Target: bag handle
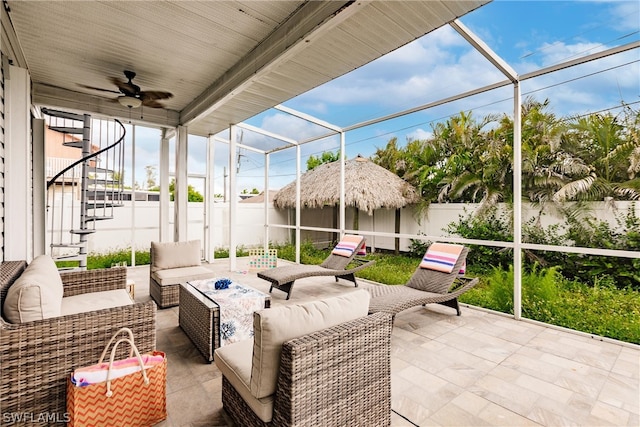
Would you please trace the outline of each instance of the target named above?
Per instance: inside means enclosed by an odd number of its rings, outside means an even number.
[[[105,347],[99,359],[98,364],[102,363],[110,346],[119,334],[123,333],[127,333],[132,344],[132,347],[129,354],[129,358],[133,356],[133,349],[135,346],[133,345],[134,339],[133,333],[131,329],[126,327],[123,327],[116,332]]]
[[[106,397],[111,397],[113,393],[111,389],[111,375],[112,367],[114,360],[117,348],[120,343],[125,342],[129,343],[140,365],[141,369],[142,376],[144,380],[145,385],[149,385],[149,380],[146,371],[143,360],[137,348],[132,340],[128,338],[120,338],[114,345],[111,351],[109,364],[107,373],[106,382],[107,391],[106,393]]]

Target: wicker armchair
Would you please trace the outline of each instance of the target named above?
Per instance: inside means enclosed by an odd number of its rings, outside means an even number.
[[[105,344],[118,329],[125,326],[132,329],[139,350],[145,353],[156,349],[156,304],[152,301],[131,305],[16,324],[7,322],[3,315],[0,321],[0,406],[3,418],[2,423],[8,422],[12,425],[46,426],[66,421],[66,379],[76,367],[97,363]],[[126,267],[61,273],[65,297],[86,293],[126,288]],[[27,266],[25,261],[10,261],[0,264],[0,308],[3,305],[9,288]],[[125,348],[120,356],[124,356]]]
[[[370,315],[365,315],[346,321],[339,321],[332,326],[309,332],[295,338],[287,339],[281,344],[278,364],[257,366],[257,357],[264,358],[275,347],[264,339],[265,331],[274,331],[273,325],[255,333],[254,340],[261,342],[254,347],[253,340],[223,346],[216,350],[215,361],[222,373],[222,401],[225,409],[237,426],[389,426],[391,421],[391,383],[390,364],[392,319],[386,312]],[[271,310],[278,322],[286,327],[294,323],[293,329],[309,323],[299,317],[275,314],[280,307],[259,311],[265,313]],[[323,311],[322,300],[318,305],[305,307],[305,314]],[[265,377],[270,371],[274,375],[273,395],[267,384],[272,382]],[[254,328],[264,321],[254,317]],[[333,311],[340,320],[346,314]]]

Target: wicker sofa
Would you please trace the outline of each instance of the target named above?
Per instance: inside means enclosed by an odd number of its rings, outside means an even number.
[[[66,421],[66,379],[76,367],[93,364],[97,362],[104,347],[114,333],[123,326],[129,327],[133,331],[138,348],[142,353],[156,350],[156,306],[154,302],[136,303],[130,300],[126,305],[21,322],[9,321],[5,308],[5,301],[12,296],[11,285],[22,283],[27,265],[26,261],[9,261],[0,264],[0,296],[2,311],[0,322],[0,406],[3,417],[2,423],[6,422],[12,425],[46,426]],[[126,267],[107,269],[65,272],[59,274],[63,290],[63,299],[77,301],[86,295],[104,306],[106,298],[97,298],[93,293],[104,295],[126,292]],[[123,348],[118,357],[124,357],[127,350]],[[49,273],[47,281],[58,279]]]
[[[211,278],[214,275],[212,271],[201,265],[201,240],[192,240],[177,242],[151,242],[150,253],[150,278],[149,283],[150,295],[160,308],[168,308],[179,304],[179,284],[187,281]]]
[[[237,426],[389,426],[391,421],[390,348],[392,322],[391,315],[384,313],[367,315],[369,297],[366,291],[358,290],[343,295],[303,304],[277,307],[258,311],[254,314],[254,339],[221,347],[215,350],[214,360],[223,375],[222,392],[223,407]]]

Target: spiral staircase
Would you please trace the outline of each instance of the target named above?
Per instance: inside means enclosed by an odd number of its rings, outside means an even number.
[[[94,119],[88,114],[80,114],[43,108],[49,130],[60,133],[61,146],[81,150],[81,154],[77,156],[58,158],[58,164],[67,164],[58,171],[47,171],[47,177],[52,176],[47,182],[47,242],[50,249],[50,254],[57,262],[60,269],[86,269],[89,240],[89,235],[97,232],[96,225],[98,221],[113,219],[114,209],[123,206],[123,185],[125,128],[119,120],[110,121]],[[54,163],[48,163],[47,169],[51,169]]]

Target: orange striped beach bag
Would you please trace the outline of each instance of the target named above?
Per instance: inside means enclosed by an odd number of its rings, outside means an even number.
[[[155,351],[149,354],[141,355],[135,345],[132,332],[127,328],[123,328],[114,335],[105,348],[97,365],[78,369],[71,374],[67,383],[67,411],[69,418],[68,426],[81,427],[112,427],[116,426],[139,427],[151,426],[167,418],[166,401],[166,383],[167,361],[164,352]],[[116,348],[123,343],[131,345],[130,357],[119,361],[115,361]],[[121,332],[127,333],[130,337],[118,339],[112,347],[109,362],[103,362],[108,349]]]

